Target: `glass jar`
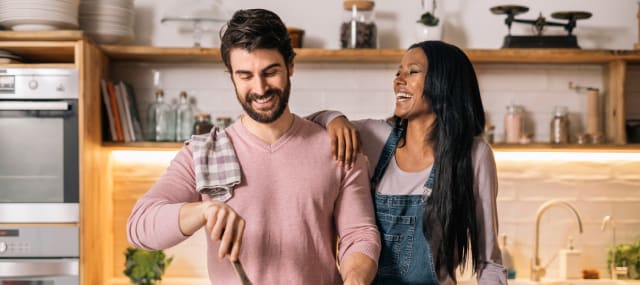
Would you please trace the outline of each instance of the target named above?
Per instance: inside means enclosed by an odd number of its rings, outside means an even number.
[[[219,117],[217,117],[215,121],[215,126],[221,129],[224,129],[229,126],[232,122],[232,121],[231,117],[223,116]]]
[[[504,120],[504,143],[519,143],[523,133],[524,118],[523,117],[523,108],[519,106],[513,105],[508,105]]]
[[[206,134],[210,132],[213,127],[213,126],[210,115],[206,113],[199,113],[195,115],[195,122],[193,126],[193,134],[195,135]]]
[[[556,106],[554,108],[553,117],[551,121],[550,128],[550,142],[553,144],[564,144],[569,143],[569,121],[566,106]]]
[[[340,36],[341,48],[378,48],[377,26],[375,25],[374,1],[366,0],[346,0],[343,2],[344,14],[344,19],[340,29]]]

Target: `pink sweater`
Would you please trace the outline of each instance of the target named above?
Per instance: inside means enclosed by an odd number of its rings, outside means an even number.
[[[367,162],[362,156],[355,167],[348,171],[343,170],[331,157],[329,136],[322,128],[296,116],[292,126],[278,141],[269,145],[247,131],[239,120],[226,129],[229,138],[232,142],[242,169],[242,182],[235,188],[234,195],[227,203],[237,211],[246,221],[240,258],[249,277],[254,284],[341,284],[341,279],[335,261],[355,252],[366,254],[377,262],[380,249],[380,238],[376,227],[368,181]],[[209,199],[195,191],[195,180],[191,147],[185,146],[177,155],[157,182],[135,205],[127,225],[127,233],[130,242],[136,246],[147,249],[163,249],[173,246],[187,238],[179,229],[178,212],[183,203]],[[218,243],[207,239],[208,263],[208,273],[212,284],[239,284],[239,280],[228,261],[217,258]],[[340,249],[337,258],[335,249],[338,236]]]

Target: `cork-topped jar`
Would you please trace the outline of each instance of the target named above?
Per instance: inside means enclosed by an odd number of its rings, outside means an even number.
[[[344,19],[340,29],[340,36],[341,48],[378,48],[377,28],[375,21],[375,15],[374,10],[375,2],[371,0],[346,0],[343,2],[344,14]]]

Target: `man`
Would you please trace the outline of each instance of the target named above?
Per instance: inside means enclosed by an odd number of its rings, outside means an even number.
[[[290,78],[294,69],[293,59],[295,55],[285,26],[277,15],[267,10],[254,9],[235,12],[222,37],[221,53],[234,85],[237,97],[245,112],[237,121],[220,134],[212,133],[212,137],[225,135],[231,143],[241,170],[241,179],[226,202],[219,201],[197,191],[198,167],[194,167],[197,137],[179,152],[163,176],[135,205],[127,225],[128,238],[132,244],[145,249],[163,249],[177,244],[204,226],[207,233],[209,276],[212,284],[237,284],[238,280],[229,261],[241,260],[248,277],[257,284],[369,284],[375,275],[381,240],[375,224],[365,158],[360,157],[350,169],[343,168],[331,159],[330,138],[322,128],[291,113],[288,106],[290,91]],[[336,239],[339,239],[337,258],[340,265],[338,270],[336,263]]]

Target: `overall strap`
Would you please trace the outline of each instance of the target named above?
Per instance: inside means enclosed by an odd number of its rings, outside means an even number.
[[[375,191],[377,185],[380,181],[395,152],[399,139],[405,135],[406,129],[404,126],[396,124],[393,129],[386,141],[375,169],[372,177],[370,181],[372,191]],[[430,172],[429,176],[424,185],[426,189],[432,190],[434,185],[435,177],[434,168],[432,168]]]
[[[372,191],[375,190],[378,183],[382,178],[383,175],[393,156],[399,140],[402,136],[403,137],[406,130],[404,126],[397,124],[395,124],[384,146],[370,182]]]

